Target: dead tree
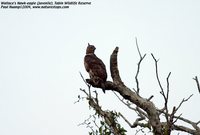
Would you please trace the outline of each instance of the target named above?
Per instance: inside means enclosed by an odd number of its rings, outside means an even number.
[[[158,69],[158,61],[152,53],[151,55],[155,63],[155,73],[158,84],[160,88],[160,93],[164,99],[164,104],[163,108],[159,109],[155,105],[151,100],[153,97],[153,95],[148,98],[148,99],[141,97],[139,93],[140,91],[138,76],[140,68],[140,65],[144,58],[145,58],[146,54],[142,56],[139,50],[138,46],[137,46],[140,57],[137,70],[135,77],[136,85],[136,90],[132,90],[125,85],[121,79],[118,68],[118,64],[117,59],[119,48],[117,47],[115,48],[110,57],[110,68],[111,76],[113,81],[105,81],[105,90],[108,91],[110,90],[120,94],[119,95],[115,94],[120,101],[130,109],[134,111],[138,114],[138,118],[134,119],[133,125],[122,113],[118,112],[103,110],[99,104],[98,100],[98,94],[95,90],[95,96],[92,96],[91,91],[91,86],[97,88],[101,88],[102,85],[94,84],[92,80],[88,79],[85,80],[81,74],[83,80],[88,87],[88,91],[84,89],[79,89],[84,92],[88,101],[90,107],[94,109],[96,113],[95,114],[102,118],[104,122],[108,128],[110,134],[119,135],[125,135],[126,130],[121,127],[120,123],[118,123],[117,118],[120,117],[132,128],[140,127],[142,128],[146,128],[155,135],[170,135],[172,131],[186,132],[190,134],[196,135],[200,135],[200,128],[198,125],[200,122],[200,120],[195,122],[188,119],[184,118],[180,115],[177,115],[177,111],[181,106],[185,102],[189,100],[192,96],[191,94],[188,98],[183,98],[178,106],[174,106],[171,111],[168,106],[169,96],[169,80],[171,73],[171,71],[166,78],[167,87],[168,88],[164,89],[160,81]],[[192,126],[190,127],[183,126],[186,124],[180,125],[176,124],[179,120]],[[163,114],[165,118],[165,122],[161,122],[160,117]],[[195,79],[199,90],[199,85],[197,77]],[[131,107],[132,103],[137,107]],[[90,125],[85,122],[81,124]],[[92,127],[91,128],[93,131]]]

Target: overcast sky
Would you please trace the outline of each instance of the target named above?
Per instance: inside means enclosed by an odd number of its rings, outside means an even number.
[[[121,76],[125,84],[132,89],[136,87],[134,78],[139,58],[135,44],[135,37],[137,37],[140,48],[142,54],[147,54],[141,66],[141,73],[139,77],[142,97],[149,98],[153,93],[155,96],[152,100],[160,109],[164,103],[159,92],[160,90],[156,81],[155,74],[154,62],[150,55],[152,52],[159,61],[159,68],[161,81],[166,87],[166,78],[169,72],[172,72],[170,80],[170,107],[178,105],[183,98],[187,98],[191,94],[195,94],[192,98],[182,106],[177,115],[183,113],[183,117],[196,121],[200,120],[200,109],[197,104],[200,102],[200,97],[194,81],[192,78],[197,75],[200,79],[200,52],[200,0],[170,0],[166,1],[154,0],[128,0],[124,1],[120,0],[103,0],[99,1],[91,1],[93,5],[85,6],[72,6],[68,9],[28,9],[20,10],[8,9],[6,10],[0,9],[0,113],[0,135],[66,135],[70,133],[76,135],[86,135],[89,130],[82,126],[76,126],[85,120],[93,111],[89,109],[86,101],[74,104],[79,94],[83,95],[79,88],[87,88],[80,77],[79,72],[83,74],[86,79],[88,76],[83,65],[83,59],[88,42],[96,46],[96,55],[103,60],[107,67],[109,77],[108,80],[111,80],[109,68],[109,57],[115,47],[119,46],[119,68]],[[127,113],[123,107],[111,91],[109,91],[104,94],[99,89],[100,102],[105,110],[111,108],[114,110],[121,111],[133,122],[135,117],[134,112]],[[131,129],[128,135],[136,133]]]

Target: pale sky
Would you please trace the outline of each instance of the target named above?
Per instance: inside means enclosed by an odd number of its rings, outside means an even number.
[[[192,78],[197,75],[200,79],[200,64],[199,60],[200,56],[200,0],[170,0],[166,1],[154,0],[128,0],[124,1],[120,0],[107,0],[93,1],[91,6],[73,6],[68,9],[36,9],[28,10],[0,9],[0,100],[0,135],[65,135],[69,134],[80,135],[87,135],[89,130],[82,126],[76,126],[85,120],[93,111],[89,110],[88,105],[85,101],[75,104],[78,95],[85,95],[78,89],[83,88],[87,89],[80,76],[79,71],[83,74],[86,79],[88,76],[83,65],[83,59],[88,42],[96,46],[96,55],[103,60],[107,67],[108,75],[108,80],[111,80],[109,68],[109,57],[115,47],[119,46],[119,68],[122,79],[127,86],[134,89],[136,86],[134,78],[139,58],[135,44],[135,37],[137,37],[141,52],[148,53],[141,66],[141,73],[139,77],[142,97],[149,98],[152,94],[156,96],[152,100],[157,107],[161,108],[163,104],[163,100],[159,92],[160,90],[156,81],[155,74],[154,62],[150,55],[152,52],[159,61],[159,68],[161,80],[166,87],[166,78],[169,72],[172,72],[170,80],[170,107],[178,105],[183,98],[187,98],[191,94],[195,94],[192,98],[182,106],[177,115],[182,114],[182,116],[194,121],[200,120],[200,109],[198,105],[200,98],[195,82]],[[132,122],[136,116],[133,112],[128,112],[110,90],[105,94],[99,89],[99,94],[100,102],[105,110],[111,108],[117,111],[122,111]],[[135,130],[127,128],[129,132],[127,135],[134,134]],[[124,127],[128,126],[124,123]]]

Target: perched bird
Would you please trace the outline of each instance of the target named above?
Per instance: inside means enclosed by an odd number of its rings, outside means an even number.
[[[95,47],[94,45],[90,45],[89,42],[86,50],[86,54],[84,58],[84,65],[86,70],[89,74],[91,80],[96,84],[100,86],[101,86],[102,89],[105,94],[105,83],[107,78],[107,74],[105,65],[102,61],[102,60],[97,57],[94,53],[96,48]]]

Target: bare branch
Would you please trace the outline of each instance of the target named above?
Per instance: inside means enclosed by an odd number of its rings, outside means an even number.
[[[145,58],[146,54],[145,53],[143,57],[140,57],[140,59],[138,63],[137,72],[136,71],[135,80],[136,80],[136,85],[137,85],[137,94],[139,94],[139,90],[141,89],[139,88],[139,81],[138,80],[139,71],[140,71],[140,65],[143,59]],[[140,52],[139,53],[141,55]],[[137,46],[138,47],[138,46]],[[139,49],[139,48],[138,48]],[[139,51],[139,50],[138,50]]]
[[[149,123],[141,123],[139,122],[145,119],[143,118],[137,118],[133,124],[131,124],[120,112],[119,114],[124,120],[131,128],[134,128],[138,126],[146,128],[146,127],[150,129],[151,129],[151,127]]]
[[[166,98],[164,92],[163,88],[160,81],[158,71],[158,64],[157,66],[158,60],[153,56],[155,55],[151,54],[154,60],[156,69],[156,76],[159,86],[161,90],[161,94],[162,94],[164,98]]]
[[[181,117],[182,114],[178,115],[180,116],[175,116],[175,114],[177,110],[178,109],[173,109],[172,114],[168,114],[168,116],[172,117],[172,115],[175,120],[173,120],[173,125],[175,126],[172,126],[172,128],[173,130],[182,131],[189,133],[193,133],[191,134],[195,133],[196,135],[200,135],[200,127],[199,129],[198,125],[200,122],[200,121],[196,122],[192,122],[192,121],[185,118]],[[174,125],[176,121],[177,121],[180,120],[186,123],[191,125],[194,129],[191,129],[187,127]],[[165,114],[167,113],[163,110],[157,110],[161,113]]]
[[[92,117],[92,115],[90,115],[89,118],[88,118],[85,120],[83,120],[85,121],[79,124],[78,125],[78,126],[85,125],[86,125],[86,128],[90,128],[90,129],[94,134],[95,132],[92,125],[91,124],[90,120]]]
[[[154,96],[152,95],[146,100],[150,101]]]
[[[199,129],[198,125],[200,121],[196,122],[192,122],[192,121],[187,119],[180,116],[175,116],[173,117],[183,121],[184,122],[189,124],[195,129],[199,132],[200,135],[200,127]]]
[[[78,126],[87,124],[88,126],[88,122],[92,117],[92,115],[90,115],[89,118],[88,118],[85,120],[83,120],[85,121],[79,124],[78,125]]]
[[[193,95],[192,93],[186,100],[184,97],[176,109],[176,111],[180,108],[183,103],[188,101]]]
[[[87,86],[89,85],[84,78],[81,72],[79,72],[80,75],[82,79]]]
[[[139,48],[137,40],[137,37],[135,37],[136,45],[138,53],[139,53],[140,59],[142,59],[142,56],[140,51]]]
[[[195,123],[187,119],[180,116],[181,115],[177,116],[174,115],[174,118],[176,118],[186,123],[190,124]],[[158,110],[159,112],[164,114],[167,113],[163,110]],[[170,116],[172,114],[167,114]],[[199,120],[199,122],[200,122],[200,121]]]
[[[132,107],[131,108],[131,104],[127,102],[126,103],[122,97],[122,99],[116,94],[117,93],[113,91],[113,92],[118,99],[125,105],[130,109],[134,111],[136,111],[136,109]]]
[[[168,112],[169,112],[168,107],[168,102],[169,98],[168,100],[169,96],[169,78],[171,74],[171,72],[170,72],[167,77],[166,79],[167,83],[167,92],[166,96],[165,93],[162,94],[165,101],[165,105],[164,103],[165,107],[164,108],[166,111],[165,117],[168,125],[168,133],[171,133],[171,128],[172,124],[169,119]]]
[[[164,99],[164,101],[165,101],[163,110],[166,110],[165,117],[165,118],[167,122],[167,124],[169,124],[169,120],[168,111],[169,113],[168,107],[168,103],[169,89],[169,78],[171,74],[171,72],[169,73],[166,79],[167,81],[167,92],[166,96],[160,80],[158,70],[158,63],[157,65],[158,61],[158,59],[157,61],[153,54],[151,54],[154,60],[155,64],[156,75],[157,81],[161,90],[161,92],[160,92]]]
[[[169,94],[169,78],[171,74],[171,71],[168,75],[166,81],[167,79],[167,96],[166,97],[168,102]]]
[[[84,92],[87,96],[88,98],[89,96],[89,94],[84,90],[86,89],[81,89],[80,87],[80,91]]]
[[[79,94],[78,96],[78,100],[73,103],[75,104],[81,101],[82,100],[88,98],[86,97],[81,97]],[[81,90],[81,89],[80,88],[80,90]]]
[[[175,116],[175,111],[173,109],[173,114],[174,112],[173,116],[174,114],[173,118],[176,119],[172,122],[175,123],[179,120],[180,120],[180,119],[182,115],[181,113],[179,116]],[[172,115],[171,113],[170,117]]]
[[[130,127],[132,127],[132,125],[120,112],[119,114]]]
[[[136,45],[138,53],[140,57],[140,59],[137,65],[139,65],[137,67],[137,71],[135,77],[137,88],[137,93],[139,96],[139,89],[140,91],[139,84],[138,77],[140,69],[140,65],[143,59],[145,58],[146,54],[143,55],[145,56],[142,56],[140,50],[139,51],[139,46],[137,40],[137,39],[135,36]]]
[[[89,97],[91,97],[91,93],[90,88],[91,88],[91,84],[89,84],[88,85],[87,80],[86,81],[81,73],[80,71],[79,73],[82,79],[88,88],[89,92]]]
[[[174,130],[186,132],[194,135],[200,135],[200,131],[194,130],[187,127],[178,125],[174,125],[173,128]]]
[[[172,121],[174,120],[174,116],[176,111],[175,112],[176,108],[174,107],[173,106],[173,110],[168,121],[167,122],[167,135],[170,135],[172,130],[173,124],[177,121]]]
[[[138,107],[136,107],[137,112],[138,116],[142,117],[140,118],[146,118],[144,117],[148,118],[148,115],[145,113],[147,112],[145,112]]]
[[[133,104],[128,101],[126,103],[123,98],[122,100],[115,92],[113,92],[118,99],[125,105],[130,109],[134,111],[138,114],[138,116],[142,117],[146,117],[147,118],[148,117],[146,113],[137,107],[135,108],[134,109],[131,105]]]
[[[195,78],[193,78],[196,82],[199,93],[200,93],[200,87],[199,83],[198,78],[196,75]]]

